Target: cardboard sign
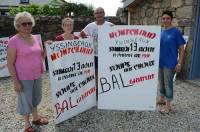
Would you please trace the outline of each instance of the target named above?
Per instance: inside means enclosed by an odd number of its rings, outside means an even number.
[[[160,38],[160,33],[161,29],[160,26],[114,26],[110,28],[99,28],[99,41],[98,39],[99,47],[99,57],[98,61],[99,65],[98,95],[98,108],[101,109],[130,110],[156,110],[156,98],[157,94],[158,74],[159,60]]]
[[[6,60],[7,52],[7,47],[9,38],[7,37],[3,38],[0,38],[0,77],[5,77],[10,76],[7,66],[7,58]]]
[[[48,62],[49,66],[49,72],[51,84],[52,93],[53,101],[53,105],[55,116],[55,120],[56,124],[68,119],[79,114],[80,113],[85,111],[96,105],[96,89],[95,85],[94,62],[94,51],[93,46],[92,39],[81,39],[77,40],[59,41],[54,42],[50,45],[46,45]]]

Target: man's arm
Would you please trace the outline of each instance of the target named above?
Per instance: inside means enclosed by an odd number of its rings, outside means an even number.
[[[80,37],[83,38],[87,38],[87,36],[85,32],[83,31],[80,32]]]

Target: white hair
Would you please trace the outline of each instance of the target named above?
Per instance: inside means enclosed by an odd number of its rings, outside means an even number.
[[[16,30],[19,30],[19,27],[21,23],[20,24],[20,20],[25,18],[30,19],[32,23],[32,27],[36,26],[35,25],[35,21],[32,15],[28,12],[24,11],[24,12],[17,13],[14,19],[14,26]]]

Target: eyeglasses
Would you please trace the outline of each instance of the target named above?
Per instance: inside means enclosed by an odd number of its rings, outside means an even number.
[[[24,27],[26,27],[28,24],[28,26],[32,26],[32,22],[24,22],[20,24]]]

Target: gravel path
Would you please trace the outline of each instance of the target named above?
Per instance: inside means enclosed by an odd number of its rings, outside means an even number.
[[[158,112],[123,111],[97,110],[97,108],[95,107],[75,117],[63,122],[59,125],[55,125],[53,119],[53,113],[51,100],[50,86],[49,81],[48,74],[43,74],[43,99],[40,106],[39,105],[39,110],[41,113],[49,118],[49,124],[45,126],[40,127],[34,126],[38,132],[138,132],[200,132],[200,87],[183,81],[178,80],[175,82],[173,107],[173,111],[167,115],[163,115]],[[13,88],[13,84],[10,78],[0,79],[0,132],[19,132],[23,131],[23,121],[21,117],[15,113],[16,100],[16,96]]]

